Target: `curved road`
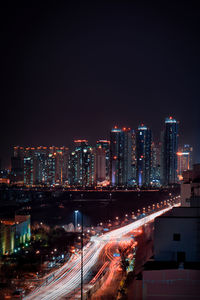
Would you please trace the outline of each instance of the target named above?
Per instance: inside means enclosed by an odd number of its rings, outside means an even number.
[[[50,300],[60,299],[65,296],[69,296],[74,290],[80,287],[81,269],[81,254],[75,256],[55,272],[51,275],[51,279],[25,297],[25,299],[32,300]],[[172,208],[172,205],[166,208],[151,214],[122,227],[109,232],[99,237],[95,236],[91,238],[91,243],[88,247],[87,244],[83,249],[83,279],[86,279],[89,273],[93,266],[97,261],[99,257],[101,251],[107,243],[114,239],[120,239],[124,235],[133,230],[136,229],[153,220],[160,215],[166,212]]]

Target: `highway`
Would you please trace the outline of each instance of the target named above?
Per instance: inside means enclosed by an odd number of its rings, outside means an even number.
[[[71,259],[55,272],[51,274],[49,280],[29,294],[23,299],[34,300],[50,300],[60,299],[63,297],[70,297],[70,294],[76,289],[80,287],[81,271],[81,255],[74,255]],[[107,243],[113,240],[120,239],[129,232],[134,230],[153,220],[160,215],[166,212],[172,208],[171,204],[170,206],[159,211],[154,212],[150,214],[132,222],[127,225],[117,229],[111,231],[100,236],[93,236],[90,243],[83,248],[83,279],[87,278],[89,273],[94,265],[98,260],[100,253]]]

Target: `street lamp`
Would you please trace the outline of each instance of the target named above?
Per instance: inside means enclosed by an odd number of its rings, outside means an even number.
[[[79,195],[81,196],[81,300],[83,300],[83,204],[82,202],[83,198],[83,194]]]

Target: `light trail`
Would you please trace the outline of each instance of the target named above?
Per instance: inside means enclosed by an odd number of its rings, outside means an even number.
[[[68,296],[74,291],[80,287],[81,271],[81,255],[78,255],[73,259],[69,261],[56,271],[52,275],[51,281],[45,283],[25,297],[25,299],[32,300],[53,300],[60,299],[65,296]],[[102,250],[107,243],[115,239],[118,239],[130,232],[140,227],[149,222],[154,220],[155,218],[172,209],[172,205],[162,210],[155,212],[150,215],[146,216],[127,225],[104,234],[104,235],[97,237],[96,236],[91,238],[91,243],[90,247],[85,246],[83,249],[83,279],[85,280],[94,265],[97,261]],[[115,268],[112,268],[113,273]]]
[[[107,266],[108,266],[109,262],[107,262],[109,261],[105,262],[98,272],[95,276],[90,282],[90,284],[94,284],[101,275]]]
[[[102,238],[105,241],[113,239],[121,238],[124,235],[133,230],[143,226],[145,224],[149,222],[154,220],[155,218],[172,209],[173,207],[174,206],[170,206],[160,211],[153,213],[138,220],[134,221],[134,222],[120,228],[114,230],[110,232],[103,235]],[[91,241],[93,240],[91,237]],[[95,236],[94,239],[96,238]]]

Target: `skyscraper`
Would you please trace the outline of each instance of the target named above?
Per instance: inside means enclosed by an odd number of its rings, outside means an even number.
[[[30,151],[28,157],[32,157],[32,158],[34,162],[34,184],[38,185],[39,184],[47,184],[47,172],[48,162],[47,164],[48,156],[48,151],[47,147],[45,147],[39,146],[41,147],[32,148],[33,151],[30,154]],[[26,155],[24,156],[27,156],[27,152]]]
[[[189,169],[193,169],[193,147],[187,144],[184,144],[183,149],[184,152],[188,152],[189,154],[189,163],[188,161],[189,165]]]
[[[148,128],[143,124],[139,126],[138,127],[136,134],[136,147],[137,167],[137,184],[140,186],[148,186],[150,185],[151,173],[151,147],[152,137],[151,130]]]
[[[88,141],[86,140],[76,140],[74,141],[76,145],[75,150],[71,152],[69,162],[69,184],[72,185],[78,186],[85,187],[93,186],[95,182],[95,160],[94,149],[90,146],[88,145]]]
[[[114,186],[127,186],[132,185],[132,171],[131,167],[132,141],[132,133],[130,129],[131,128],[127,128],[119,129],[116,126],[115,128],[111,130],[110,137],[110,177],[111,185]]]
[[[132,186],[137,185],[136,178],[136,168],[137,164],[136,151],[136,134],[134,130],[132,130],[131,141],[131,170],[132,176],[131,174],[132,180]]]
[[[69,150],[67,147],[61,146],[63,147],[57,147],[53,146],[49,148],[49,153],[53,154],[53,155],[55,158],[55,182],[60,185],[65,184],[68,179],[68,166]]]
[[[106,153],[105,149],[102,148],[102,146],[97,144],[95,152],[95,165],[96,183],[99,184],[105,182],[106,178]]]
[[[11,172],[11,176],[12,182],[23,182],[27,185],[52,185],[56,183],[60,184],[64,184],[67,180],[68,162],[68,148],[64,147],[45,147],[41,146],[37,147],[25,147],[14,147],[14,153],[11,159],[11,166],[12,164]]]
[[[161,164],[162,170],[162,175],[161,179],[162,185],[170,185],[176,183],[177,183],[177,161],[178,139],[178,123],[174,118],[170,117],[165,119],[165,127],[161,137],[162,143],[162,166]]]
[[[182,175],[183,171],[184,171],[192,169],[192,156],[193,148],[189,145],[184,145],[181,149],[180,147],[177,153],[178,166],[177,171],[178,179],[181,180],[182,180]]]
[[[34,161],[32,157],[24,157],[24,184],[26,185],[30,185],[30,186],[34,184]]]
[[[152,142],[151,159],[151,185],[159,187],[160,185],[160,173],[161,155],[161,145],[154,142]]]
[[[98,140],[96,145],[97,149],[100,145],[101,147],[101,148],[105,150],[106,168],[106,180],[109,181],[110,179],[110,141],[106,140]]]
[[[15,146],[13,150],[13,154],[11,158],[11,182],[14,183],[23,183],[24,179],[24,147]]]
[[[121,168],[120,159],[120,151],[121,149],[120,144],[121,136],[120,138],[121,133],[121,129],[117,128],[117,126],[115,126],[114,129],[111,130],[110,137],[110,182],[112,186],[116,186],[118,185],[120,181],[119,178],[121,173],[120,166]]]

